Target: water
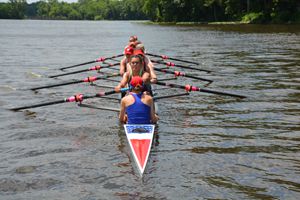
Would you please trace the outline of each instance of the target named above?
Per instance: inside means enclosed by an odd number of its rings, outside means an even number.
[[[212,26],[190,27],[151,26],[132,22],[110,21],[62,21],[0,20],[0,106],[0,198],[5,200],[18,199],[214,199],[298,199],[300,192],[300,141],[299,137],[300,129],[300,26]],[[129,36],[134,34],[138,35],[149,52],[200,62],[199,67],[214,71],[210,74],[188,70],[182,70],[195,75],[215,80],[209,89],[247,95],[247,99],[242,100],[234,98],[202,93],[192,93],[188,96],[158,101],[160,120],[155,141],[144,177],[140,178],[132,160],[124,132],[118,123],[116,112],[77,107],[75,103],[68,103],[32,109],[21,112],[13,112],[6,109],[18,106],[63,99],[79,92],[89,94],[111,89],[79,84],[41,90],[37,93],[20,89],[50,84],[65,80],[82,78],[95,74],[92,72],[53,79],[46,78],[45,75],[61,73],[57,68],[93,60],[101,56],[109,56],[121,54]],[[92,99],[85,102],[97,106],[119,107],[115,100],[102,99]],[[202,87],[205,83],[181,77],[177,84],[191,84]],[[172,89],[156,91],[160,94],[181,92]],[[99,80],[98,85],[114,85],[117,83]]]

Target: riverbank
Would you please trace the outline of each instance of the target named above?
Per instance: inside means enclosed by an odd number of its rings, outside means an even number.
[[[138,22],[136,23],[141,23],[147,25],[165,26],[184,27],[196,27],[202,29],[207,29],[207,30],[231,32],[248,33],[294,33],[299,34],[300,32],[300,24],[255,24],[239,22],[205,22],[207,23],[201,22],[193,22],[167,23],[165,22],[161,23],[148,21],[144,21],[142,22]]]
[[[159,25],[184,25],[188,26],[193,25],[300,25],[300,23],[264,23],[254,23],[239,21],[228,21],[210,22],[161,22],[145,21],[147,22],[142,22],[146,24]]]

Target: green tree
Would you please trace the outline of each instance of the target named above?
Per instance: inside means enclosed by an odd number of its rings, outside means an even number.
[[[7,3],[0,3],[0,18],[3,19],[7,19],[11,18],[10,15],[11,5]]]
[[[26,5],[26,0],[9,0],[10,6],[10,18],[17,19],[23,19],[25,17]]]

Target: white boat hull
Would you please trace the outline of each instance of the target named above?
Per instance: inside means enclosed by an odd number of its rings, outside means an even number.
[[[151,149],[153,138],[155,125],[147,124],[125,124],[124,127],[130,148],[134,159],[140,174],[143,175],[149,156]]]

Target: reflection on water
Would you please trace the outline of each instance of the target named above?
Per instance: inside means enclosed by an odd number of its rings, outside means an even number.
[[[148,198],[161,199],[298,199],[300,192],[300,161],[299,157],[300,145],[299,133],[300,109],[300,50],[299,25],[276,25],[174,26],[152,26],[129,22],[51,21],[26,21],[0,20],[0,44],[1,50],[0,113],[0,195],[1,199],[64,199],[144,199]],[[140,178],[133,162],[124,132],[117,121],[117,112],[80,107],[73,103],[68,103],[32,109],[21,112],[10,112],[7,108],[23,105],[59,100],[77,93],[92,94],[97,92],[110,90],[107,85],[115,86],[115,82],[107,81],[98,81],[97,87],[81,84],[45,89],[35,92],[19,89],[51,84],[55,82],[83,78],[93,74],[92,72],[54,79],[46,78],[50,74],[58,74],[57,68],[87,61],[103,56],[117,55],[122,52],[129,35],[137,34],[150,52],[200,62],[199,68],[214,71],[208,74],[204,72],[180,69],[192,75],[214,80],[209,89],[245,95],[249,98],[243,100],[197,92],[190,95],[157,101],[160,120],[148,165],[144,177]],[[85,101],[96,107],[109,107],[118,108],[117,94],[112,99],[104,98]],[[180,84],[190,84],[204,88],[205,83],[182,77],[171,81]],[[182,91],[175,89],[157,89],[158,95],[174,94]],[[159,77],[166,76],[158,72]]]

